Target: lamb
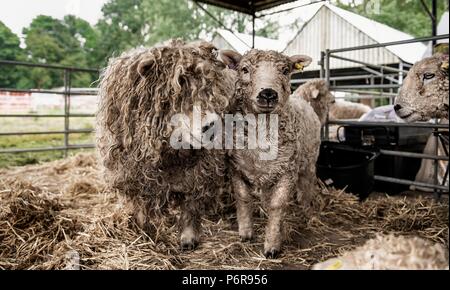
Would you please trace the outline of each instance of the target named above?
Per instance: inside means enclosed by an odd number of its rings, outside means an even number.
[[[394,108],[398,116],[407,122],[423,121],[427,121],[433,118],[443,118],[448,119],[449,101],[449,77],[448,73],[449,63],[448,65],[449,58],[448,54],[437,53],[431,57],[422,60],[413,65],[403,83],[395,102]]]
[[[318,116],[321,123],[323,126],[326,122],[327,116],[329,112],[330,108],[335,101],[334,96],[330,92],[327,85],[325,80],[320,79],[316,79],[307,82],[299,87],[294,91],[293,96],[300,97],[307,101],[311,105]]]
[[[336,100],[332,105],[330,109],[329,116],[329,120],[352,119],[358,119],[371,110],[369,106],[363,104],[342,100]]]
[[[448,251],[442,244],[435,244],[429,241],[416,237],[397,236],[392,235],[379,235],[375,238],[368,241],[362,246],[356,249],[343,254],[340,257],[331,259],[313,266],[312,270],[445,270],[449,270]]]
[[[181,212],[179,222],[181,230],[181,249],[192,249],[199,243],[200,219],[200,212],[208,197],[213,197],[223,181],[224,169],[224,152],[220,150],[206,150],[203,146],[197,150],[190,150],[202,136],[190,129],[178,141],[183,143],[183,147],[177,150],[171,146],[171,138],[175,130],[170,121],[181,113],[189,117],[188,123],[192,121],[194,114],[193,105],[201,105],[204,120],[208,120],[208,116],[220,116],[227,107],[234,88],[236,72],[227,68],[218,58],[218,52],[214,46],[205,42],[186,43],[180,40],[173,40],[167,44],[152,48],[132,50],[110,61],[101,78],[99,94],[100,102],[97,114],[97,147],[100,160],[104,167],[104,175],[106,182],[112,189],[119,190],[127,196],[134,207],[134,220],[146,231],[151,232],[153,219],[156,214],[168,214],[168,204],[172,201],[180,202]],[[219,120],[210,118],[208,122],[202,123],[202,132],[211,128]]]
[[[298,199],[302,201],[302,196],[310,193],[316,184],[315,166],[318,155],[320,143],[320,122],[312,107],[304,100],[290,96],[290,75],[299,71],[311,63],[311,57],[299,55],[288,57],[274,51],[251,50],[240,58],[229,58],[229,62],[238,70],[238,79],[236,86],[234,113],[239,112],[244,115],[259,114],[263,116],[278,116],[278,140],[271,135],[267,138],[269,142],[269,148],[277,148],[277,157],[271,160],[262,160],[261,153],[267,153],[267,148],[245,149],[236,149],[231,151],[230,158],[232,169],[232,185],[236,201],[238,228],[241,239],[247,241],[253,239],[252,202],[253,196],[258,196],[267,208],[268,214],[264,246],[264,256],[274,259],[280,253],[282,241],[282,226],[283,216],[292,197],[296,194]],[[258,130],[263,126],[259,125]]]

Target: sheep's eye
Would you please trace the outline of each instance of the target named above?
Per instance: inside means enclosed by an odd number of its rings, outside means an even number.
[[[423,80],[429,80],[434,78],[435,76],[435,74],[431,73],[425,73],[423,76]]]
[[[284,68],[283,70],[283,74],[285,75],[289,75],[290,71],[288,68]]]
[[[243,73],[245,74],[249,73],[249,71],[247,67],[243,67],[242,70]]]

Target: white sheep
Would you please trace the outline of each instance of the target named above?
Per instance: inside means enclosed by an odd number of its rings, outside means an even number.
[[[394,108],[398,116],[407,122],[422,121],[426,121],[435,118],[441,118],[440,124],[448,124],[449,95],[448,62],[448,54],[437,53],[431,57],[423,59],[415,64],[410,70],[404,81],[399,93],[396,99]],[[434,160],[424,159],[414,181],[426,183],[434,183]],[[435,154],[436,140],[434,136],[430,136],[423,153],[430,154]],[[438,174],[441,183],[445,172],[448,162],[444,161],[439,161]],[[443,156],[445,151],[441,143],[438,149],[439,155]],[[413,190],[418,189],[424,191],[429,191],[430,189],[414,186],[410,186]],[[446,146],[448,153],[448,143]],[[448,185],[448,179],[446,184]]]
[[[342,100],[336,100],[330,108],[329,115],[329,119],[331,120],[354,119],[358,119],[371,110],[369,106],[363,104]]]
[[[443,118],[448,119],[449,101],[449,77],[448,72],[449,66],[448,62],[449,58],[448,54],[443,54],[439,53],[417,62],[409,71],[396,98],[394,108],[398,116],[407,122],[422,121],[427,121],[433,118]]]
[[[376,237],[367,241],[364,245],[353,250],[345,253],[339,257],[330,259],[324,262],[318,263],[311,268],[314,270],[430,270],[449,269],[448,250],[443,245],[435,243],[416,237],[409,237],[389,235],[379,235]]]
[[[288,57],[277,52],[273,51],[251,50],[238,60],[237,69],[239,74],[235,98],[237,102],[234,113],[239,112],[245,114],[278,116],[278,138],[269,137],[270,147],[277,150],[276,158],[262,161],[261,154],[266,152],[263,148],[251,149],[233,150],[231,154],[233,188],[236,199],[238,226],[241,239],[246,240],[253,239],[253,196],[258,196],[268,208],[268,218],[264,246],[264,253],[266,257],[276,257],[281,249],[283,216],[290,200],[297,195],[301,201],[312,195],[316,182],[315,168],[320,146],[320,122],[312,107],[305,101],[299,98],[291,97],[290,84],[290,75],[300,70],[311,62],[311,58],[299,55]]]
[[[292,96],[302,98],[310,104],[313,108],[316,114],[317,114],[322,125],[324,125],[331,106],[335,103],[335,99],[329,90],[325,80],[320,79],[316,79],[307,82],[299,87],[293,92]]]

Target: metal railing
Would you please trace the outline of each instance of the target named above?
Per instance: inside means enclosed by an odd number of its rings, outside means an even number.
[[[9,132],[2,132],[0,127],[0,137],[9,136],[34,135],[64,135],[63,146],[30,148],[24,148],[0,149],[0,154],[6,154],[51,151],[63,151],[66,158],[69,150],[89,148],[94,148],[94,144],[70,144],[69,140],[70,134],[93,133],[94,129],[70,129],[70,117],[94,117],[94,114],[89,114],[71,113],[71,96],[82,96],[97,95],[96,91],[76,91],[72,90],[72,78],[74,73],[84,73],[99,74],[99,70],[95,69],[74,67],[57,65],[42,64],[14,61],[0,60],[0,66],[28,67],[33,68],[41,68],[51,70],[58,70],[63,72],[63,91],[43,89],[44,90],[36,89],[0,88],[0,92],[6,92],[38,94],[51,94],[63,96],[63,114],[0,114],[0,118],[64,118],[64,123],[63,130],[49,131],[35,131],[21,132],[17,131]]]
[[[388,96],[392,105],[396,94],[393,90],[400,88],[403,80],[403,76],[407,74],[408,70],[403,69],[409,65],[400,62],[399,68],[395,68],[391,66],[372,64],[336,55],[336,53],[370,49],[398,45],[421,42],[433,41],[443,39],[449,39],[449,34],[443,35],[383,43],[336,49],[329,49],[321,53],[320,66],[321,64],[320,76],[326,80],[329,87],[332,91],[355,92],[361,93],[367,90],[382,90],[379,94],[381,97]],[[433,189],[436,196],[440,196],[441,192],[448,192],[449,190],[445,184],[448,179],[449,169],[448,162],[442,183],[439,182],[438,175],[438,163],[440,160],[449,161],[448,154],[445,144],[443,145],[446,156],[438,156],[439,142],[444,142],[443,137],[439,129],[449,129],[448,125],[437,124],[437,120],[434,124],[428,123],[389,123],[383,122],[381,126],[386,127],[432,128],[432,134],[436,138],[434,154],[424,154],[392,150],[380,150],[380,154],[399,157],[426,159],[430,159],[434,161],[434,180],[433,184],[419,182],[391,177],[375,175],[374,180],[398,184],[419,186]],[[331,85],[332,81],[338,79],[338,77],[333,77],[330,62],[331,58],[358,64],[366,68],[365,71],[371,73],[370,77],[376,77],[390,80],[390,84],[350,85]],[[322,136],[325,140],[329,140],[329,125],[356,126],[380,126],[380,124],[375,122],[360,122],[340,120],[341,121],[329,121],[328,116]],[[392,73],[398,74],[398,81],[392,83]],[[364,76],[356,75],[354,79],[359,79]],[[385,90],[391,90],[386,93]],[[376,95],[374,98],[380,97]]]

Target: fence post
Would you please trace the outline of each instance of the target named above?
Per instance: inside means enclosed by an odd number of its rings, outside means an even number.
[[[325,77],[327,86],[330,87],[330,73],[331,75],[330,68],[330,53],[329,49],[326,49],[324,58],[325,60]],[[327,115],[325,125],[324,140],[328,141],[329,139],[329,113],[327,113]]]
[[[71,74],[70,70],[66,69],[64,69],[64,156],[66,159],[68,155],[69,139],[69,130],[70,124],[69,125],[70,104],[70,100],[71,78]]]
[[[439,130],[438,128],[434,128],[433,131],[433,137],[435,140],[435,155],[438,156],[439,154],[439,141],[440,143],[439,136]],[[437,160],[434,160],[434,173],[433,180],[435,185],[439,185],[438,173],[439,167],[439,160],[435,159]],[[441,195],[441,191],[435,188],[434,191],[434,195],[436,199],[440,199]],[[439,123],[437,117],[434,121],[435,125]]]
[[[320,56],[320,64],[319,62],[320,68],[320,77],[322,80],[325,76],[325,68],[324,64],[325,60],[325,52],[323,51],[321,51]]]

